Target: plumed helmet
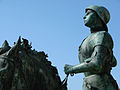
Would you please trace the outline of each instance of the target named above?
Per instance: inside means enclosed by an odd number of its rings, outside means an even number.
[[[96,12],[97,14],[106,25],[109,21],[110,19],[110,14],[108,10],[104,7],[95,5],[93,5],[88,7],[87,6],[86,11],[88,10],[92,10]]]

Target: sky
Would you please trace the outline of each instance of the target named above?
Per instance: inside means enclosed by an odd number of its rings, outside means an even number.
[[[64,72],[64,65],[67,64],[74,65],[79,64],[78,53],[78,48],[81,44],[82,40],[90,34],[89,29],[90,28],[85,27],[83,21],[83,17],[85,14],[85,8],[86,8],[90,5],[98,5],[106,7],[109,11],[111,15],[111,17],[110,21],[107,26],[108,26],[109,33],[110,33],[113,39],[114,43],[114,47],[113,51],[115,56],[117,60],[117,65],[116,67],[112,69],[112,74],[120,87],[120,84],[120,53],[120,33],[119,29],[120,13],[119,7],[120,9],[120,0],[0,0],[0,46],[1,46],[5,39],[9,42],[10,46],[13,46],[13,42],[17,41],[18,37],[20,36],[27,39],[31,42],[32,42],[33,49],[35,49],[38,51],[44,51],[47,55],[48,53],[48,60],[50,60],[51,61],[53,66],[54,66],[58,69],[59,75],[62,81],[66,76]],[[78,73],[80,74],[77,74],[72,77],[70,76],[68,79],[68,90],[82,90],[82,87],[84,75],[82,73]]]

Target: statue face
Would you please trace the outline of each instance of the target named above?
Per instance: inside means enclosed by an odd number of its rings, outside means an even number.
[[[98,18],[95,12],[91,10],[87,10],[86,15],[84,17],[84,22],[85,26],[90,27],[90,28],[94,27],[96,22]]]

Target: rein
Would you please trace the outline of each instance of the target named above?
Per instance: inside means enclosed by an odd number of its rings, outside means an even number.
[[[65,78],[61,83],[56,89],[57,90],[62,90],[60,89],[67,86],[67,82],[69,74],[67,74]]]

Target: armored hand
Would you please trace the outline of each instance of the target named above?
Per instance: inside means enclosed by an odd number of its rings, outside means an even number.
[[[65,74],[70,74],[72,76],[75,74],[71,71],[73,71],[72,68],[74,66],[66,64],[64,67],[64,70]]]

